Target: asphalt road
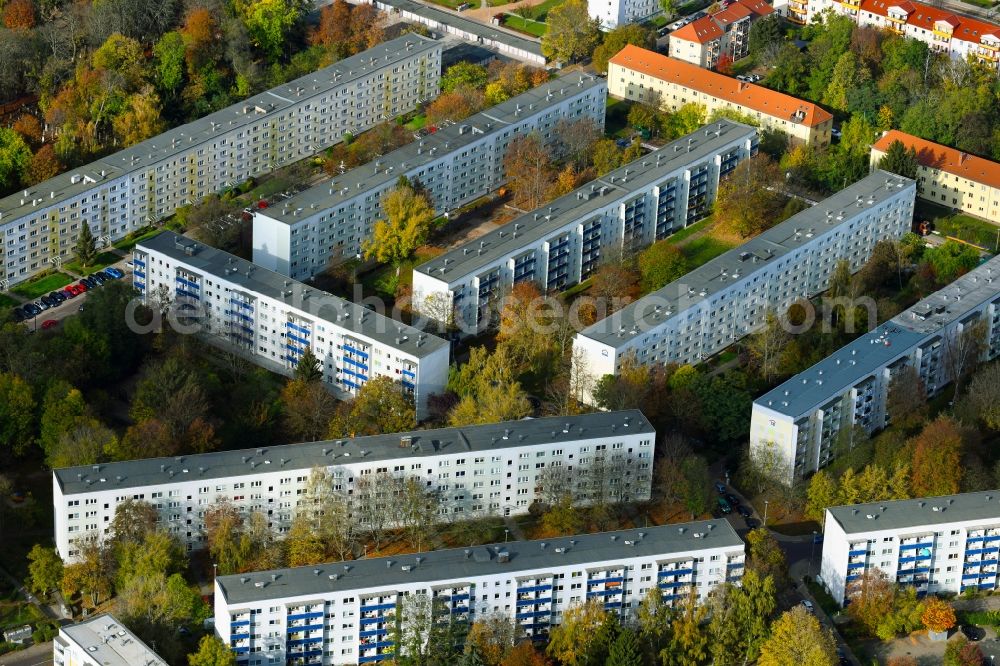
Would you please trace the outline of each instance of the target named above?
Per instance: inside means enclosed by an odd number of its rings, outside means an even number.
[[[0,666],[51,666],[53,663],[53,642],[45,643],[31,646],[24,650],[15,652],[0,656]]]

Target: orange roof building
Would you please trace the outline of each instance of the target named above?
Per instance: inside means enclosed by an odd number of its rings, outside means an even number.
[[[715,68],[723,58],[733,62],[748,56],[749,32],[752,22],[759,18],[773,13],[771,6],[762,0],[735,0],[726,7],[713,14],[700,18],[671,33],[669,37],[669,55],[704,68]]]
[[[927,43],[934,51],[945,52],[958,59],[975,58],[995,68],[1000,67],[1000,26],[981,20],[912,0],[776,0],[774,6],[776,11],[794,23],[805,24],[827,9],[853,18],[859,25],[880,28]]]
[[[919,163],[917,178],[917,193],[921,198],[995,222],[1000,224],[1000,163],[979,157],[896,130],[889,130],[871,148],[871,165],[876,166],[894,141],[900,141],[905,147],[914,149]]]
[[[609,94],[616,97],[649,103],[657,103],[666,110],[675,110],[689,103],[704,105],[707,116],[720,109],[738,113],[755,121],[764,129],[772,129],[785,133],[792,142],[823,146],[829,144],[833,118],[830,113],[813,103],[751,83],[738,80],[684,61],[629,44],[610,60],[608,75]]]

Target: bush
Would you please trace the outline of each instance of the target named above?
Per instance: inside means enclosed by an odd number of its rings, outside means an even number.
[[[55,621],[48,620],[39,623],[32,634],[32,638],[35,644],[45,643],[54,639],[59,634],[59,626]]]

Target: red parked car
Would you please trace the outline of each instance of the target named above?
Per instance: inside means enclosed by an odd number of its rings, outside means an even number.
[[[49,320],[44,320],[40,327],[44,330],[48,330],[54,328],[58,325],[59,321],[49,319]]]

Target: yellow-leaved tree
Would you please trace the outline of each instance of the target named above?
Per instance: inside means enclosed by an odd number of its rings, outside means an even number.
[[[371,239],[365,242],[363,248],[366,258],[373,258],[380,262],[395,264],[397,277],[402,261],[411,255],[415,249],[425,243],[430,233],[431,223],[435,216],[434,211],[426,194],[417,191],[407,179],[401,178],[399,183],[383,198],[382,206],[385,217],[376,221]]]

